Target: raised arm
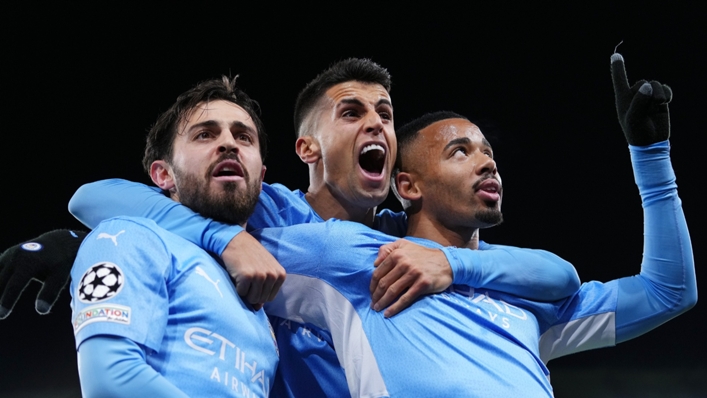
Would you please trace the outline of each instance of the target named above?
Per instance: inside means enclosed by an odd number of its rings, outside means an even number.
[[[640,193],[644,210],[644,250],[641,272],[636,278],[624,278],[619,281],[616,316],[616,343],[622,342],[640,335],[693,307],[697,300],[697,292],[692,247],[669,155],[670,120],[668,104],[672,98],[672,91],[669,86],[653,81],[647,82],[642,80],[630,87],[626,74],[623,57],[617,53],[611,56],[612,73],[618,117],[630,148],[635,180]]]
[[[612,57],[612,73],[619,119],[629,145],[635,180],[641,196],[644,213],[644,248],[640,274],[605,283],[593,282],[584,285],[566,308],[603,308],[590,314],[568,312],[562,315],[561,322],[544,333],[540,342],[541,354],[545,360],[580,351],[623,342],[645,333],[688,310],[697,303],[697,290],[692,247],[669,156],[670,146],[667,140],[670,136],[668,104],[672,97],[672,91],[668,86],[655,82],[640,81],[629,88],[622,55],[615,53]]]

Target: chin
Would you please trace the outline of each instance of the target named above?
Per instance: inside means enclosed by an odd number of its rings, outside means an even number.
[[[476,220],[484,224],[486,228],[498,225],[503,222],[503,217],[502,212],[498,209],[485,209],[476,213]]]

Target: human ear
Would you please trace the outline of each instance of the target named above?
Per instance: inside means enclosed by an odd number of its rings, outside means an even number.
[[[321,155],[320,148],[317,141],[315,140],[313,136],[304,136],[298,138],[296,142],[296,151],[301,160],[306,163],[311,164],[315,162],[320,159]]]
[[[175,185],[171,167],[166,161],[162,160],[156,160],[151,164],[150,171],[150,175],[152,180],[157,186],[163,190],[168,191],[174,189]]]
[[[422,195],[421,191],[418,186],[413,174],[405,172],[399,172],[395,177],[396,186],[399,194],[401,198],[411,201],[415,201],[420,199]]]

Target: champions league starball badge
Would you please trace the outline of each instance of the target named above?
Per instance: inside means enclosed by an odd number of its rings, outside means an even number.
[[[118,266],[109,262],[101,262],[94,265],[84,273],[78,285],[77,290],[79,300],[86,303],[93,303],[105,300],[115,296],[121,290],[124,283],[122,272]]]

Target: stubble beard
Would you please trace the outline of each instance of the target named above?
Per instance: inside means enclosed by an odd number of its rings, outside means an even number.
[[[260,189],[260,181],[251,181],[245,167],[243,170],[246,183],[246,190],[238,194],[239,189],[237,183],[231,181],[221,184],[222,190],[213,193],[209,188],[209,176],[205,179],[201,179],[194,175],[175,168],[176,181],[181,181],[178,192],[180,202],[201,215],[216,221],[237,225],[243,225],[252,214],[258,201]]]
[[[487,228],[495,226],[501,224],[503,221],[503,217],[502,213],[499,209],[491,208],[477,210],[475,215],[475,219],[486,225],[481,228]]]

